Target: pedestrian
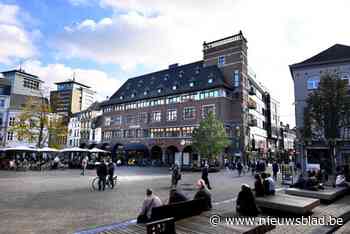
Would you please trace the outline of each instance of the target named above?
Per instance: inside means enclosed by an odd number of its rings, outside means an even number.
[[[236,203],[236,209],[238,214],[244,216],[256,217],[259,213],[259,212],[256,205],[254,196],[249,186],[250,185],[244,184],[241,186],[241,190],[238,195]]]
[[[274,163],[272,165],[273,177],[276,182],[277,180],[277,174],[279,171],[279,167],[276,161],[274,161]]]
[[[206,185],[209,190],[213,189],[211,188],[208,176],[209,172],[209,167],[207,163],[205,163],[204,167],[202,169],[202,178]]]
[[[171,178],[171,188],[175,188],[177,187],[177,183],[178,183],[180,179],[181,181],[181,174],[179,165],[176,162],[172,169]]]
[[[198,189],[197,193],[195,194],[194,199],[203,199],[204,201],[203,203],[204,207],[202,207],[201,211],[206,211],[211,210],[212,206],[211,198],[211,194],[207,188],[204,180],[200,179],[201,180],[198,180],[196,185]]]
[[[153,194],[153,193],[152,189],[148,188],[146,191],[146,196],[142,206],[141,211],[137,218],[137,223],[146,223],[151,220],[152,214],[152,209],[156,207],[162,206],[163,204],[159,197]]]
[[[97,175],[99,178],[98,186],[99,190],[100,192],[101,190],[101,188],[104,192],[106,183],[107,170],[107,166],[105,160],[104,160],[98,165],[97,170]]]
[[[251,170],[252,176],[253,176],[256,170],[256,162],[254,161],[252,161],[251,166]]]
[[[239,160],[237,164],[238,177],[239,175],[240,177],[243,169],[243,166],[240,160]]]
[[[182,193],[176,189],[174,188],[170,190],[169,199],[168,204],[178,203],[179,202],[183,202],[188,200],[186,196]]]
[[[114,178],[113,180],[114,175],[115,167],[114,163],[110,160],[108,166],[108,174],[109,176],[108,179],[112,190],[114,187]]]
[[[81,175],[83,175],[84,177],[86,169],[88,161],[88,160],[87,156],[83,158],[82,163],[82,170]]]

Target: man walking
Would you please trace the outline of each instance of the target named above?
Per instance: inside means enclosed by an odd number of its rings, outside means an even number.
[[[239,176],[241,176],[242,171],[243,167],[242,163],[240,162],[242,161],[238,161],[237,165],[238,175]]]
[[[177,163],[176,162],[172,169],[172,173],[171,184],[172,182],[171,188],[176,188],[179,180],[181,179],[181,174],[180,169]]]
[[[98,188],[99,186],[99,191],[101,191],[101,188],[104,192],[106,183],[107,170],[107,166],[105,160],[104,160],[98,165],[97,170],[97,176],[99,177]]]
[[[275,160],[272,166],[273,176],[273,178],[276,182],[277,180],[277,174],[279,170],[279,169],[278,165],[276,161]]]
[[[113,181],[115,167],[114,162],[111,161],[113,160],[110,160],[108,166],[108,168],[109,182],[112,190],[114,187],[114,179]]]
[[[209,183],[208,175],[209,169],[208,169],[209,167],[207,163],[205,163],[205,165],[202,170],[202,178],[204,181],[207,187],[207,188],[211,190],[210,181]]]
[[[84,177],[86,169],[88,160],[87,157],[87,156],[83,158],[82,163],[82,170],[81,175],[83,175]]]

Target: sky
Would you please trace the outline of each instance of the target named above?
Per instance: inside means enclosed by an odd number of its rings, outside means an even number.
[[[272,96],[280,102],[281,121],[295,127],[294,106],[294,88],[288,65],[307,59],[337,43],[350,45],[350,33],[348,29],[350,1],[346,0],[264,0],[90,0],[0,0],[0,71],[22,67],[27,72],[40,76],[48,90],[55,88],[54,83],[72,78],[74,72],[77,81],[90,85],[97,93],[98,99],[102,100],[111,95],[129,78],[165,68],[174,63],[184,64],[202,59],[202,43],[236,34],[241,30],[248,41],[248,63],[257,75],[257,79],[270,91]]]

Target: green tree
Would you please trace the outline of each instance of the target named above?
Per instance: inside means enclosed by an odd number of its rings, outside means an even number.
[[[210,160],[217,159],[218,156],[230,143],[223,124],[220,120],[219,121],[211,111],[206,118],[201,121],[199,127],[194,130],[192,139],[193,141],[193,146],[201,155]]]
[[[62,118],[60,118],[51,112],[50,104],[46,98],[42,97],[29,97],[23,107],[20,114],[16,118],[14,123],[9,130],[15,134],[19,140],[26,140],[31,143],[35,143],[37,147],[42,148],[49,138],[49,136],[62,137],[66,135],[67,130]]]
[[[318,89],[311,93],[309,95],[306,101],[306,106],[304,110],[304,126],[301,130],[302,136],[305,143],[312,142],[312,140],[323,141],[327,143],[330,149],[330,153],[333,173],[335,173],[335,153],[336,141],[341,138],[341,130],[345,127],[349,126],[350,106],[349,99],[347,95],[348,89],[346,80],[340,79],[338,74],[334,73],[326,73],[321,77]]]

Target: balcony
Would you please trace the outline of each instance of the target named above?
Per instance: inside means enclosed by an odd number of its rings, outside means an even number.
[[[257,107],[257,105],[255,101],[250,98],[249,97],[247,104],[248,108],[250,109],[254,109],[254,111]]]

